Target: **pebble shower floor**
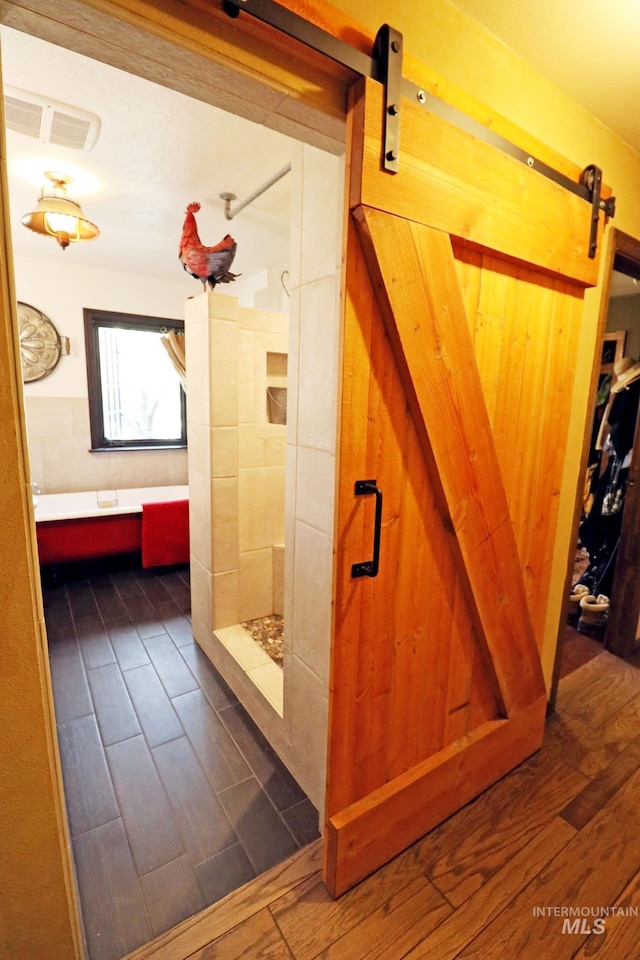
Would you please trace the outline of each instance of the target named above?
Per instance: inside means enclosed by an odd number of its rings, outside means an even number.
[[[247,630],[256,642],[271,658],[278,666],[283,667],[284,643],[283,637],[284,629],[283,617],[276,615],[269,616],[241,623],[241,626]]]

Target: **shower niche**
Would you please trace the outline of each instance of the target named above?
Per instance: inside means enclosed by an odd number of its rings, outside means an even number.
[[[266,403],[267,419],[269,423],[286,426],[287,420],[287,381],[288,357],[286,353],[267,352],[266,359]]]

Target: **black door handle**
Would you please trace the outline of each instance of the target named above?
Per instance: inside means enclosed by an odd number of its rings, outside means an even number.
[[[374,531],[373,556],[371,561],[358,563],[352,565],[351,573],[353,578],[365,576],[376,578],[379,568],[381,524],[382,518],[382,504],[383,498],[381,490],[377,487],[376,480],[360,480],[355,482],[355,495],[359,496],[371,494],[376,494],[376,505]]]

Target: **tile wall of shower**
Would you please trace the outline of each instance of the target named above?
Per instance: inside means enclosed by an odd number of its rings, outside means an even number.
[[[286,435],[286,491],[284,499],[284,606],[285,640],[282,706],[279,710],[260,690],[217,635],[254,614],[269,581],[267,551],[271,549],[271,592],[274,588],[272,547],[282,542],[279,531],[269,529],[276,520],[267,516],[257,474],[240,483],[238,457],[247,458],[252,444],[241,446],[238,435],[245,430],[237,411],[251,407],[254,388],[262,399],[265,384],[258,378],[240,398],[232,376],[241,349],[249,350],[240,318],[245,312],[232,297],[215,294],[193,298],[186,306],[189,438],[189,479],[192,516],[199,516],[197,529],[192,528],[192,614],[194,635],[318,809],[323,808],[328,702],[334,501],[337,421],[340,275],[344,160],[298,143],[292,166],[292,213],[288,342],[278,346],[278,330],[260,330],[261,353],[287,353],[287,427],[266,427],[285,432],[262,437],[253,452],[269,450],[269,457],[278,458]],[[261,537],[264,532],[270,543],[255,542],[249,563],[268,575],[252,580],[247,562],[241,575],[239,537]],[[249,511],[236,527],[242,486]],[[268,483],[279,490],[281,482],[274,469]],[[205,362],[212,366],[210,378],[197,372]],[[257,369],[267,371],[266,365],[258,360]]]

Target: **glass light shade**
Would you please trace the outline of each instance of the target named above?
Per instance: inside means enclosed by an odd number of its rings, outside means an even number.
[[[44,220],[48,231],[54,235],[60,232],[64,232],[69,235],[73,234],[76,229],[78,222],[78,218],[69,214],[59,213],[45,213]]]
[[[36,210],[23,216],[21,222],[29,229],[42,235],[55,237],[60,246],[64,249],[72,242],[92,239],[99,236],[100,231],[96,225],[87,220],[78,202],[67,193],[66,186],[72,179],[63,174],[45,173],[52,183],[52,187],[44,186]]]

